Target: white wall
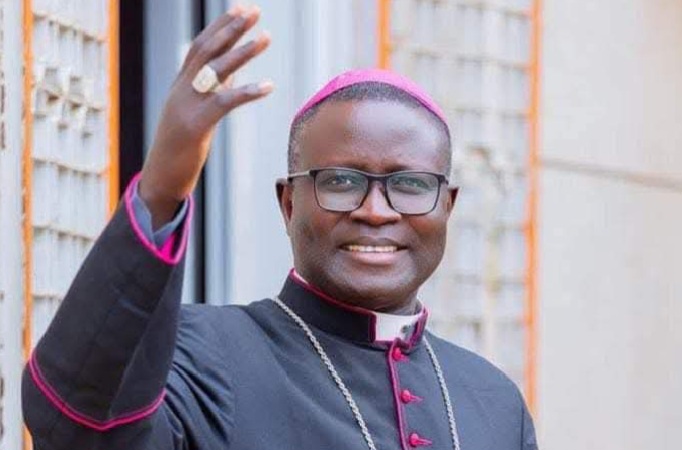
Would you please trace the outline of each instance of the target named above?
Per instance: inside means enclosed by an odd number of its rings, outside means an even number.
[[[542,109],[542,172],[540,182],[540,297],[539,430],[543,448],[594,450],[678,449],[682,440],[682,385],[679,374],[682,369],[682,327],[682,236],[682,127],[678,124],[682,113],[682,3],[674,0],[547,0],[544,14]]]

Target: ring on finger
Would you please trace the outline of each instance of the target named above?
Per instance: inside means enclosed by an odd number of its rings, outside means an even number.
[[[204,64],[198,72],[192,81],[192,86],[194,90],[201,94],[206,93],[215,89],[220,85],[220,81],[216,72],[209,64]]]

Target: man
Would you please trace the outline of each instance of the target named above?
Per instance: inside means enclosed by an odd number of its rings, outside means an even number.
[[[380,71],[353,71],[336,78],[309,101],[294,118],[290,140],[288,177],[277,182],[277,195],[294,254],[294,266],[278,297],[242,307],[180,306],[182,266],[191,206],[187,201],[205,162],[213,129],[220,118],[239,105],[261,98],[273,90],[270,82],[232,89],[230,75],[269,45],[267,34],[235,49],[235,42],[258,21],[258,9],[235,8],[199,34],[169,95],[151,153],[140,176],[131,183],[119,208],[83,265],[50,328],[36,348],[24,373],[24,414],[37,449],[364,449],[404,448],[526,450],[537,448],[532,423],[516,386],[488,362],[425,331],[427,312],[417,300],[418,289],[438,266],[443,254],[448,218],[454,206],[457,190],[449,186],[450,134],[442,112],[417,86],[393,73]]]

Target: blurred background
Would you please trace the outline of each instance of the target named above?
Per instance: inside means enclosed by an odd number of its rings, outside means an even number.
[[[203,180],[196,193],[197,208],[187,266],[185,302],[244,303],[276,294],[293,263],[275,199],[274,180],[285,173],[288,126],[297,107],[333,75],[352,67],[389,67],[422,84],[446,110],[455,136],[454,181],[462,187],[451,225],[446,259],[421,294],[432,313],[431,329],[456,343],[485,355],[509,374],[524,392],[536,421],[541,449],[679,449],[682,435],[682,236],[682,0],[261,0],[262,26],[273,34],[272,49],[238,75],[239,84],[271,77],[278,87],[265,101],[240,109],[221,124]],[[229,0],[0,0],[0,449],[30,448],[20,421],[20,372],[25,359],[47,326],[76,271],[149,148],[162,104],[194,34],[229,7]]]

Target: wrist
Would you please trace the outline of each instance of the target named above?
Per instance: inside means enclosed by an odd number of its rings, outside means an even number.
[[[151,214],[153,230],[156,230],[172,220],[181,204],[184,200],[186,196],[182,196],[167,192],[157,184],[145,178],[144,173],[137,187],[139,196]]]

